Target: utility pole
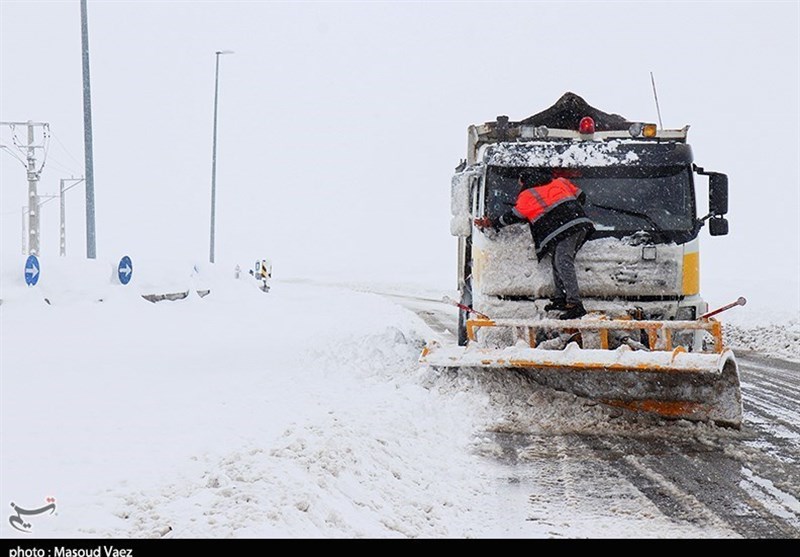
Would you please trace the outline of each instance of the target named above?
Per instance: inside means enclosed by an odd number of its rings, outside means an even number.
[[[35,150],[33,146],[34,138],[33,125],[29,121],[27,137],[28,141],[27,154],[27,163],[29,222],[29,249],[31,254],[38,255],[40,252],[40,224],[38,202],[38,194],[37,190],[39,177],[39,172],[36,171]]]
[[[60,181],[59,195],[60,203],[60,256],[66,256],[66,245],[65,208],[65,192],[75,186],[84,181],[85,181],[85,178],[62,178]],[[65,187],[65,183],[70,181],[73,182],[70,186]]]
[[[215,263],[215,223],[216,201],[216,163],[217,141],[217,121],[218,103],[219,81],[219,59],[220,55],[229,54],[233,54],[233,51],[215,51],[215,57],[216,61],[215,68],[215,83],[214,106],[213,135],[212,160],[211,199],[210,238],[210,252],[209,259],[210,263]]]
[[[47,136],[50,124],[39,122],[28,121],[26,122],[0,122],[0,125],[9,125],[12,129],[18,126],[27,126],[27,143],[25,147],[25,163],[28,185],[28,208],[27,213],[28,219],[27,250],[28,254],[39,255],[40,250],[39,206],[37,188],[41,171],[44,166],[44,160],[41,166],[37,167],[35,150],[44,148],[44,140]],[[42,126],[44,133],[42,145],[34,145],[35,137],[34,130],[35,126]]]
[[[64,178],[61,179],[61,184],[58,188],[59,220],[58,235],[58,255],[64,257],[67,253],[67,228],[65,223],[67,215],[66,206],[64,202]]]
[[[27,250],[28,246],[27,241],[27,228],[26,224],[27,210],[27,206],[22,206],[22,217],[21,221],[22,225],[22,232],[21,236],[22,242],[22,254],[27,256]]]
[[[65,209],[64,184],[65,180],[61,178],[59,192],[60,204],[60,229],[59,252],[62,257],[66,255],[66,248]]]
[[[86,201],[86,240],[87,258],[92,259],[96,257],[95,203],[94,194],[92,135],[91,99],[90,82],[89,59],[88,28],[88,21],[86,0],[81,0],[80,4],[81,10],[82,65],[83,71],[83,91],[85,162],[85,175],[86,185],[85,189]]]
[[[37,207],[37,212],[41,214],[41,207],[48,202],[55,198],[60,196],[56,195],[41,194],[37,197],[41,200],[42,199],[44,200],[40,202]]]

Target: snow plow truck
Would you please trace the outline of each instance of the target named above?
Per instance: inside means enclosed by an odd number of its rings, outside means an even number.
[[[457,167],[451,182],[451,233],[458,239],[458,300],[447,300],[459,307],[458,343],[428,342],[419,361],[435,368],[480,368],[495,372],[521,371],[541,384],[609,405],[668,418],[710,422],[739,429],[743,416],[738,366],[733,351],[723,344],[722,325],[713,315],[745,302],[744,298],[711,312],[700,293],[699,235],[706,224],[711,236],[727,235],[728,176],[696,166],[687,138],[688,126],[673,130],[599,111],[574,93],[566,93],[551,107],[519,122],[500,115],[495,121],[468,127],[468,155]],[[539,262],[526,222],[494,230],[475,227],[476,217],[496,218],[514,205],[519,190],[518,175],[525,170],[567,177],[585,193],[584,209],[596,228],[576,257],[576,274],[587,315],[579,319],[557,319],[543,308],[556,297],[549,257]],[[699,175],[708,179],[708,213],[700,217],[694,183]]]

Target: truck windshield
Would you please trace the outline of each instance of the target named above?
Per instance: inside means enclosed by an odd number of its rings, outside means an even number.
[[[585,211],[595,224],[596,231],[592,238],[609,237],[625,237],[644,231],[656,242],[670,242],[683,243],[696,236],[695,204],[691,170],[686,166],[664,167],[642,166],[621,168],[597,167],[578,169],[556,169],[582,189],[586,195]],[[522,168],[490,167],[487,176],[487,215],[495,218],[513,207],[518,191],[516,177]]]

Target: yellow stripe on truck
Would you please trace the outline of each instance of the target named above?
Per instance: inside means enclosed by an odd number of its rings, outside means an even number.
[[[684,253],[683,260],[682,287],[682,295],[695,295],[699,293],[699,252],[694,252]]]
[[[486,253],[482,250],[473,246],[472,253],[472,268],[473,290],[476,285],[480,284],[487,257]]]

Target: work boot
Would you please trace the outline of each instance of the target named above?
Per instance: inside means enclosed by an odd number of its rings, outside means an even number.
[[[566,298],[552,298],[548,304],[544,306],[544,311],[553,311],[555,310],[560,311],[566,309]]]
[[[582,303],[578,302],[579,303],[567,304],[566,303],[565,310],[558,318],[562,320],[578,319],[587,314],[587,312],[584,307]]]
[[[577,344],[580,348],[584,348],[583,347],[582,333],[578,331],[574,331],[567,339],[565,344],[567,345],[573,342]]]

